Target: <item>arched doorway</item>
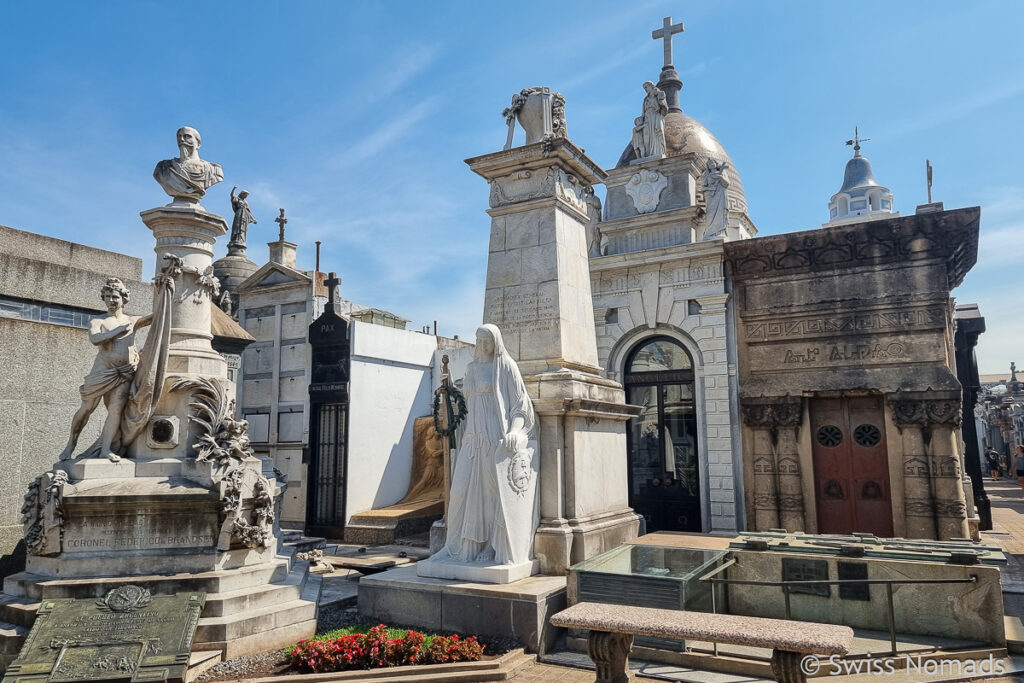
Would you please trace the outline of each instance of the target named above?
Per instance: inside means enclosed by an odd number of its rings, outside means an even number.
[[[641,413],[630,420],[628,429],[629,497],[631,507],[645,518],[648,531],[701,531],[700,474],[698,464],[698,439],[693,362],[691,356],[683,346],[668,336],[644,339],[627,357],[624,374],[627,402],[642,407]]]

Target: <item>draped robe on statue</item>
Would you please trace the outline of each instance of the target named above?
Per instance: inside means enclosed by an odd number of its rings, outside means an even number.
[[[534,535],[539,521],[539,500],[537,494],[539,467],[536,454],[535,412],[518,368],[505,349],[497,326],[484,325],[493,336],[495,349],[492,359],[477,359],[469,364],[463,386],[468,411],[465,430],[456,458],[452,478],[445,547],[433,557],[439,560],[500,565],[524,563],[532,559]],[[526,447],[514,453],[501,444],[516,416],[523,417]]]

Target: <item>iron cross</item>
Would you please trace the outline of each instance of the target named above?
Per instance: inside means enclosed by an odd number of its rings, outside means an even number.
[[[279,217],[275,218],[274,221],[279,224],[279,241],[283,242],[285,239],[285,226],[288,220],[285,216],[285,208],[279,208],[280,213]]]
[[[335,272],[330,272],[328,278],[323,282],[328,288],[328,303],[334,304],[336,299],[336,289],[341,282],[341,280],[337,277]]]
[[[671,66],[673,62],[672,39],[672,35],[684,32],[684,24],[681,22],[673,25],[671,17],[664,17],[662,28],[652,31],[652,39],[656,40],[661,39],[664,41],[663,45],[664,53],[664,66]]]

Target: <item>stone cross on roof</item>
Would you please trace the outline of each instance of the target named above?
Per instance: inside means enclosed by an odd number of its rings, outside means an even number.
[[[664,17],[662,28],[652,31],[652,39],[662,39],[664,52],[664,66],[667,67],[673,65],[672,35],[684,32],[684,24],[681,22],[673,25],[671,17]]]
[[[285,216],[285,208],[279,208],[280,214],[274,221],[279,224],[279,241],[285,241],[285,226],[288,220]]]
[[[341,284],[341,279],[337,277],[335,272],[330,272],[328,277],[324,282],[328,289],[328,304],[333,306],[336,300],[336,288]]]

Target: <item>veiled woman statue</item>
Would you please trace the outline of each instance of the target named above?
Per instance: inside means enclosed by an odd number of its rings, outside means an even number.
[[[534,535],[539,519],[537,490],[538,464],[536,456],[536,416],[518,367],[505,348],[499,328],[486,323],[477,330],[475,357],[468,367],[463,385],[468,411],[464,432],[455,461],[451,484],[445,547],[423,565],[475,564],[484,566],[521,565],[516,576],[508,576],[505,580],[514,580],[532,560]],[[429,572],[420,575],[467,578],[451,572],[437,571],[422,567]],[[527,567],[525,577],[531,573]]]

